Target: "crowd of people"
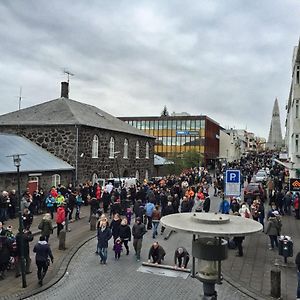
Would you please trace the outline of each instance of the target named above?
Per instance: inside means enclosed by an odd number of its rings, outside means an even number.
[[[29,246],[32,236],[30,229],[35,215],[44,214],[37,228],[41,231],[41,237],[34,249],[38,271],[38,280],[41,285],[49,264],[53,257],[48,241],[50,236],[53,232],[53,220],[57,228],[57,237],[69,222],[80,219],[80,210],[83,205],[90,206],[90,220],[93,215],[98,217],[97,227],[97,244],[96,253],[101,264],[105,265],[107,261],[109,240],[113,238],[113,250],[115,259],[119,261],[123,252],[129,255],[131,241],[134,251],[136,260],[140,262],[144,236],[149,230],[154,241],[149,251],[148,259],[155,263],[161,264],[167,254],[157,240],[159,233],[163,235],[165,230],[164,226],[160,226],[160,218],[170,214],[192,212],[209,212],[211,205],[209,193],[210,188],[214,189],[214,196],[220,196],[219,212],[226,214],[231,214],[246,218],[251,218],[261,223],[270,239],[270,249],[277,247],[282,225],[281,219],[284,214],[290,215],[294,209],[296,219],[299,218],[299,193],[293,194],[285,189],[285,173],[283,168],[272,163],[271,154],[262,156],[250,155],[237,162],[217,166],[214,178],[205,168],[193,168],[185,171],[179,176],[172,175],[150,181],[146,180],[136,186],[116,188],[110,181],[103,187],[98,183],[93,184],[89,182],[75,187],[70,184],[66,187],[60,185],[53,187],[46,193],[41,189],[31,195],[27,190],[22,196],[21,202],[26,250],[24,256],[26,268],[26,272],[30,272],[30,263]],[[11,256],[15,259],[16,276],[20,276],[18,233],[15,237],[9,225],[4,228],[6,222],[16,217],[17,205],[17,199],[15,191],[8,192],[3,191],[0,198],[0,279],[4,277],[5,271],[12,263]],[[229,168],[240,169],[243,177],[242,184],[250,183],[257,169],[270,168],[270,179],[265,183],[266,197],[259,197],[242,202],[240,197],[224,198],[224,171]],[[190,256],[184,245],[175,250],[174,260],[177,267],[187,268]],[[243,249],[242,244],[245,237],[234,237],[229,243],[229,247],[238,249],[237,256],[243,256]],[[264,213],[268,203],[271,207]]]

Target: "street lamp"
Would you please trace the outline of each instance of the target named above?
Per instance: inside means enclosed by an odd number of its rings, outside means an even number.
[[[119,154],[120,152],[121,151],[117,151],[113,153],[114,155],[114,156],[116,163],[118,174],[119,179],[119,183],[120,193],[121,191],[121,187],[122,187],[121,183],[121,179],[119,166],[118,161],[118,156],[115,156],[115,154]]]
[[[23,229],[24,229],[22,216],[21,205],[21,197],[20,178],[20,174],[21,156],[27,155],[25,154],[14,154],[7,157],[12,157],[14,165],[17,169],[17,175],[18,195],[18,206],[19,226],[20,246],[20,251],[21,267],[22,283],[22,287],[25,288],[27,287],[26,278],[25,268],[24,251],[24,242]]]
[[[217,299],[217,294],[215,290],[215,285],[216,283],[220,284],[222,280],[221,267],[221,262],[227,258],[227,241],[223,238],[234,236],[244,236],[256,233],[262,231],[263,227],[260,223],[253,220],[237,216],[212,213],[178,213],[165,216],[160,220],[162,225],[171,229],[193,235],[192,249],[193,263],[192,273],[193,277],[197,279],[203,283],[204,299]],[[198,261],[198,272],[196,272],[196,258]]]

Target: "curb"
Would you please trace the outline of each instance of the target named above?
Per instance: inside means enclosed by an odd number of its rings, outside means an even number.
[[[46,284],[42,286],[30,291],[26,291],[3,297],[4,298],[0,298],[4,300],[21,299],[27,299],[32,296],[36,295],[50,288],[58,282],[63,278],[71,261],[74,256],[79,250],[80,248],[90,241],[96,237],[94,232],[91,232],[91,236],[88,237],[79,244],[74,245],[70,250],[67,255],[63,257],[59,265],[56,266],[54,271],[56,271],[56,273],[53,279],[52,279]]]
[[[264,295],[262,296],[257,294],[257,293],[246,288],[239,283],[235,281],[229,276],[225,274],[223,274],[223,279],[230,285],[239,291],[252,299],[257,300],[273,300],[275,299],[270,296]]]

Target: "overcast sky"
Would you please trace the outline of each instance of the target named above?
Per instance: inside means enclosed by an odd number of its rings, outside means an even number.
[[[140,116],[159,115],[165,104],[171,114],[173,111],[207,115],[225,127],[246,128],[256,134],[267,138],[270,124],[273,104],[276,96],[279,100],[282,125],[285,118],[285,108],[291,80],[291,65],[293,49],[298,44],[300,33],[300,1],[296,0],[208,0],[170,0],[166,1],[154,0],[145,1],[137,0],[75,1],[47,0],[0,1],[0,115],[18,109],[19,89],[22,85],[22,108],[60,97],[60,82],[64,80],[63,69],[67,69],[75,74],[70,83],[70,98],[97,106],[101,109],[116,116]]]

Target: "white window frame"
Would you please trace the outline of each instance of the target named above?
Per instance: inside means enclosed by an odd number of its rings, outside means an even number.
[[[93,136],[92,147],[92,158],[98,158],[99,141],[99,139],[97,135],[95,135]]]
[[[114,178],[114,173],[112,172],[109,173],[109,178]]]
[[[59,174],[56,174],[52,175],[52,186],[53,186],[57,187],[61,182],[61,176]]]
[[[115,140],[112,136],[110,139],[109,146],[109,158],[114,159],[115,153]]]
[[[148,159],[149,159],[150,153],[150,147],[149,142],[146,142],[146,149],[145,158]]]
[[[138,181],[139,179],[139,170],[136,170],[135,175],[135,177]]]
[[[136,159],[139,159],[140,157],[140,152],[139,154],[140,150],[140,145],[138,140],[136,143]]]
[[[145,171],[145,178],[148,182],[149,176],[149,172],[147,168]]]
[[[128,151],[129,143],[128,139],[125,139],[124,142],[124,152],[123,157],[124,159],[128,159]]]

